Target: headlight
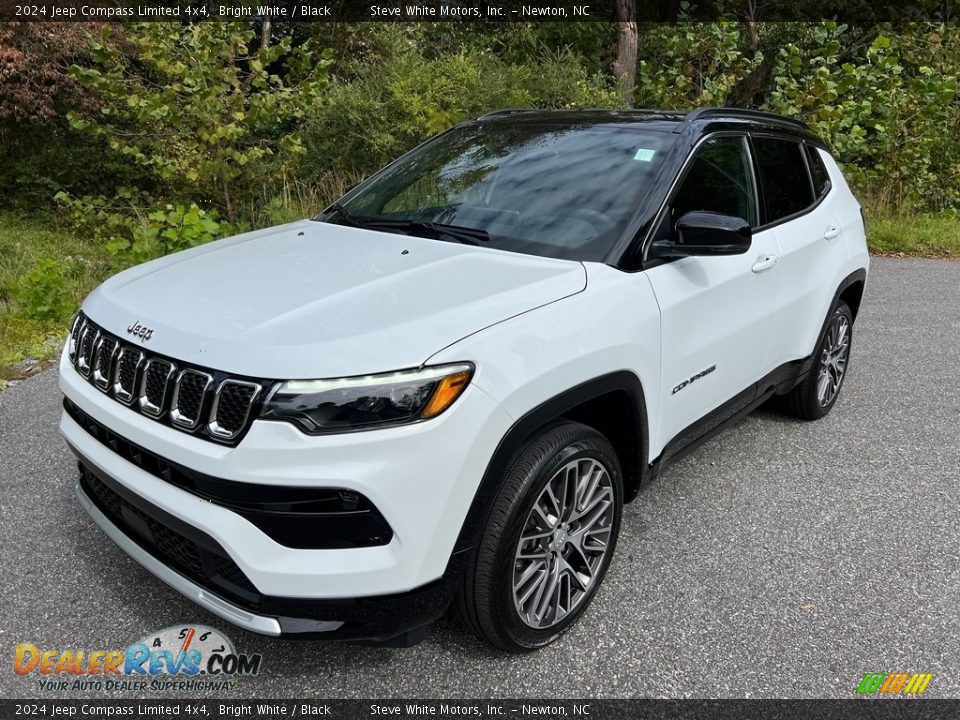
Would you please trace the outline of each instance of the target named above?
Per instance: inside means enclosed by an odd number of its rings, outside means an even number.
[[[307,434],[319,434],[408,423],[435,417],[445,411],[465,390],[473,374],[474,366],[468,362],[374,375],[325,380],[293,380],[282,383],[268,397],[261,412],[262,419],[291,421]]]

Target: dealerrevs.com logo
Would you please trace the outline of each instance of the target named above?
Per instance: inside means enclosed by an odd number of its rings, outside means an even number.
[[[43,649],[32,643],[20,643],[15,647],[13,669],[19,676],[36,676],[39,690],[50,691],[84,690],[88,691],[201,690],[231,690],[235,684],[234,678],[241,676],[255,676],[260,670],[262,657],[258,654],[242,654],[237,652],[231,640],[218,630],[196,625],[170,627],[149,635],[123,649]]]

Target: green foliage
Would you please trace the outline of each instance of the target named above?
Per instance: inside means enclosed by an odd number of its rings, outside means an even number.
[[[288,38],[267,49],[253,48],[254,30],[246,23],[211,23],[180,25],[147,22],[127,28],[125,45],[109,42],[109,28],[90,46],[96,65],[71,67],[72,76],[100,99],[100,110],[94,114],[68,113],[72,128],[101,139],[110,149],[145,169],[167,198],[196,197],[214,204],[233,219],[235,205],[278,169],[266,159],[278,151],[292,156],[301,150],[295,126],[323,89],[331,59],[326,53],[315,53],[308,44],[293,48]]]
[[[858,192],[886,213],[902,208],[923,212],[960,207],[960,51],[960,34],[949,26],[934,23],[852,26],[827,21],[816,23],[685,23],[641,26],[637,87],[638,105],[651,107],[686,108],[708,105],[757,107],[805,119],[812,129],[830,143]]]
[[[392,47],[382,63],[370,64],[351,82],[336,82],[309,114],[302,137],[306,151],[301,167],[302,177],[310,181],[332,170],[359,173],[371,172],[425,139],[465,120],[495,109],[511,107],[544,107],[563,108],[619,106],[620,101],[609,80],[588,75],[576,56],[568,51],[541,54],[534,63],[512,64],[487,51],[469,50],[427,59],[403,42]]]
[[[207,212],[192,202],[188,207],[181,204],[167,205],[165,209],[149,213],[145,224],[130,225],[130,237],[117,237],[107,244],[107,250],[113,255],[129,252],[133,262],[141,262],[170,253],[194,247],[213,240],[222,235],[222,224],[218,222],[216,211]]]
[[[54,357],[62,346],[67,320],[84,296],[110,272],[111,265],[101,245],[77,237],[70,229],[56,224],[55,219],[49,216],[30,219],[0,211],[0,379],[22,376],[25,366]]]
[[[667,26],[646,26],[644,36],[640,42],[642,53],[638,62],[636,103],[641,107],[672,109],[683,109],[701,106],[723,106],[729,104],[732,92],[744,79],[759,68],[764,58],[763,53],[749,51],[745,25],[730,22],[684,23]]]
[[[70,296],[64,259],[47,257],[41,260],[32,271],[24,277],[17,288],[16,301],[21,308],[22,315],[27,318],[42,321],[63,321],[69,318],[74,308],[74,304]]]
[[[767,104],[773,111],[803,117],[813,130],[832,143],[838,157],[861,190],[882,206],[935,210],[960,206],[960,51],[960,37],[949,27],[930,23],[881,28],[852,55],[848,45],[851,34],[849,27],[830,22],[806,25],[795,41],[784,46],[777,57],[774,88]]]
[[[72,225],[103,243],[107,252],[116,258],[119,266],[141,263],[164,255],[204,244],[239,229],[220,221],[218,213],[214,210],[204,210],[195,203],[167,204],[163,209],[143,212],[136,203],[145,200],[129,188],[121,188],[117,196],[127,204],[112,204],[104,197],[87,196],[76,198],[61,192],[56,197],[70,217]]]

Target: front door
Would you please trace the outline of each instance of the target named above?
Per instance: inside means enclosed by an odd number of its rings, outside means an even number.
[[[653,457],[671,440],[695,422],[734,397],[750,402],[754,383],[769,370],[770,343],[777,295],[779,250],[773,231],[755,232],[750,249],[743,255],[683,258],[651,268],[644,273],[651,283],[661,311],[661,397],[658,447],[651,448]],[[676,222],[686,211],[705,210],[740,217],[756,228],[759,216],[755,182],[746,137],[720,134],[701,143],[670,200],[653,240],[674,237]]]

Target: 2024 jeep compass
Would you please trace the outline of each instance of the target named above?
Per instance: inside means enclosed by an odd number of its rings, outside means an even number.
[[[671,460],[774,395],[799,418],[818,419],[834,406],[846,375],[853,326],[866,280],[868,259],[861,210],[825,145],[799,122],[758,112],[706,108],[692,113],[502,111],[455,127],[413,150],[355,188],[317,218],[226,239],[126,270],[90,294],[74,322],[60,368],[65,409],[61,430],[80,460],[79,502],[117,544],[160,578],[220,617],[258,633],[410,643],[454,601],[467,626],[501,648],[532,649],[550,643],[577,620],[599,588],[616,545],[623,506]]]

